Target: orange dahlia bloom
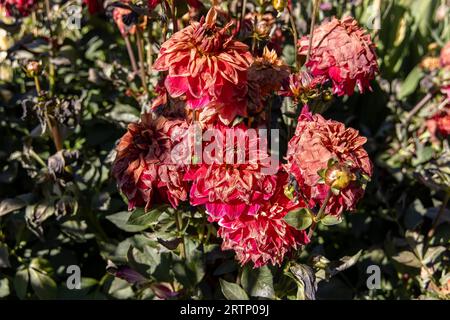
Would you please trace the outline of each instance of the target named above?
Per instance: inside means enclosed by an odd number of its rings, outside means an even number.
[[[347,17],[340,20],[334,18],[330,21],[322,24],[315,29],[312,44],[310,59],[306,65],[310,69],[313,76],[324,76],[333,82],[332,83],[334,93],[340,96],[353,94],[356,84],[361,92],[367,89],[371,90],[370,81],[374,79],[379,70],[376,57],[374,44],[372,43],[370,35],[363,29],[359,27],[357,21],[351,17]],[[304,36],[299,42],[299,54],[306,57],[309,47],[309,36]]]
[[[301,198],[309,200],[309,207],[320,207],[330,190],[330,186],[322,182],[319,172],[328,169],[329,161],[333,160],[346,167],[350,174],[359,177],[372,175],[372,165],[367,153],[363,147],[367,139],[359,135],[358,131],[351,128],[346,128],[342,123],[331,120],[326,120],[320,115],[312,115],[306,106],[298,120],[295,136],[291,140],[288,146],[286,170],[296,179]],[[357,203],[364,193],[363,182],[351,178],[338,194],[333,194],[328,202],[325,210],[326,214],[339,215],[344,211],[351,211],[355,209]]]
[[[201,22],[193,22],[187,27],[174,34],[171,38],[162,45],[159,56],[154,65],[155,70],[168,72],[165,85],[170,95],[175,98],[185,96],[187,105],[190,109],[201,109],[212,103],[223,105],[220,117],[223,122],[229,124],[237,115],[246,116],[247,70],[252,62],[252,57],[246,45],[233,39],[227,32],[232,23],[228,23],[224,28],[220,28],[216,25],[217,13],[213,7],[207,14],[206,19],[202,18]]]
[[[445,67],[450,67],[450,42],[448,42],[442,49],[440,55],[440,61],[442,66]]]
[[[121,139],[117,147],[117,155],[112,170],[120,189],[129,200],[128,206],[130,210],[136,207],[144,207],[148,209],[153,202],[170,202],[173,207],[177,207],[180,201],[186,201],[188,187],[183,178],[185,167],[180,163],[173,160],[174,147],[183,141],[189,125],[183,120],[172,120],[162,117],[155,118],[150,114],[143,114],[139,123],[131,123],[128,127],[128,131]]]

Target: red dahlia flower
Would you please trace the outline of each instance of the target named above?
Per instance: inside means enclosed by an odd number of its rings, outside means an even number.
[[[442,66],[445,67],[450,67],[450,42],[448,42],[442,49],[440,55],[440,61]]]
[[[233,219],[226,215],[219,223],[220,227],[217,234],[223,239],[222,250],[235,250],[237,260],[243,265],[251,261],[256,269],[269,263],[281,265],[285,256],[291,252],[300,248],[300,246],[308,243],[309,239],[305,231],[300,231],[287,224],[283,219],[288,212],[305,205],[302,203],[295,203],[291,201],[284,195],[281,187],[276,189],[278,190],[271,200],[264,202],[262,206],[256,214],[252,212],[246,212]],[[280,173],[277,178],[286,180],[287,175]]]
[[[275,176],[269,175],[270,169],[270,157],[260,144],[260,140],[255,131],[246,129],[246,127],[242,124],[232,128],[219,124],[213,127],[214,139],[209,143],[205,143],[204,148],[203,162],[192,168],[186,174],[185,179],[192,182],[192,186],[190,190],[190,199],[192,206],[205,205],[211,221],[218,221],[225,216],[231,219],[245,212],[257,212],[263,203],[272,197],[278,184]],[[249,134],[250,130],[255,134]],[[237,139],[229,138],[233,136]]]
[[[445,138],[449,136],[450,134],[450,106],[447,106],[446,110],[437,113],[427,120],[426,123],[428,129],[433,138],[436,139],[436,134],[438,134]]]
[[[295,136],[291,140],[288,146],[286,171],[292,174],[298,184],[301,198],[308,199],[310,207],[321,206],[331,187],[321,182],[320,171],[327,169],[331,159],[346,167],[351,174],[357,177],[365,176],[370,177],[372,173],[372,166],[367,153],[362,146],[366,143],[367,139],[359,135],[358,131],[351,128],[345,128],[344,124],[331,120],[325,120],[321,115],[312,115],[306,106],[298,120]],[[363,185],[358,181],[348,181],[348,185],[341,189],[338,195],[333,194],[328,202],[325,210],[326,214],[339,215],[344,211],[350,211],[354,210],[358,201],[364,194]]]
[[[20,16],[24,17],[29,15],[32,11],[37,2],[36,0],[0,0],[0,7],[1,7],[5,8],[7,16]]]
[[[313,39],[310,59],[306,65],[310,69],[313,76],[324,76],[332,81],[332,84],[334,93],[340,96],[347,94],[352,96],[356,84],[359,89],[362,93],[367,89],[371,90],[370,81],[374,79],[378,70],[378,66],[375,51],[375,47],[371,40],[370,36],[365,30],[358,26],[357,21],[351,17],[347,17],[340,20],[334,18],[330,21],[324,23],[315,29]],[[309,48],[309,36],[304,36],[299,42],[299,54],[306,56]]]
[[[230,123],[236,115],[246,116],[246,102],[245,98],[247,86],[247,70],[252,62],[252,57],[246,45],[233,39],[227,32],[231,22],[222,29],[216,26],[217,13],[213,7],[207,14],[206,19],[202,18],[201,22],[192,22],[191,25],[174,34],[171,38],[162,45],[158,59],[155,61],[154,68],[159,71],[168,71],[165,85],[170,95],[175,98],[185,95],[187,106],[192,109],[201,109],[213,102],[224,106],[221,118],[225,123]]]
[[[128,126],[128,131],[121,139],[117,147],[117,154],[112,171],[121,190],[129,200],[129,209],[142,206],[148,209],[154,199],[170,202],[173,207],[177,207],[180,201],[186,201],[188,187],[183,178],[185,169],[183,164],[174,160],[174,147],[183,141],[188,129],[187,123],[183,120],[170,120],[163,117],[153,118],[151,114],[144,114],[139,123],[133,123]]]
[[[103,11],[103,0],[83,0],[83,4],[84,3],[87,5],[89,13],[92,15],[96,14]]]

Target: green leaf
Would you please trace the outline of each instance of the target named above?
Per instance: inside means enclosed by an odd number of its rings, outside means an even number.
[[[24,268],[17,271],[14,277],[13,283],[14,285],[14,289],[18,298],[20,299],[24,299],[26,295],[29,281],[29,274],[28,269]]]
[[[420,66],[416,66],[408,75],[401,86],[401,87],[398,93],[398,99],[403,99],[415,92],[424,74]]]
[[[32,260],[28,269],[30,278],[30,282],[33,289],[38,298],[45,300],[52,299],[56,298],[57,290],[56,282],[53,280],[49,274],[49,265],[44,259],[36,258]]]
[[[222,292],[226,299],[231,300],[249,300],[249,298],[246,292],[239,285],[234,283],[228,282],[222,279],[219,279]]]
[[[273,278],[270,269],[266,266],[257,269],[253,269],[248,266],[243,269],[241,281],[243,287],[251,296],[256,297],[260,297],[272,299],[275,298],[275,294],[273,286]]]
[[[423,146],[423,145],[419,143],[417,144],[416,145],[416,157],[413,158],[411,162],[413,166],[416,166],[427,162],[433,158],[434,154],[434,150],[432,147],[428,146]]]
[[[338,224],[342,222],[343,220],[341,217],[332,215],[328,215],[326,216],[320,220],[320,221],[323,225],[330,226]]]
[[[135,232],[139,232],[144,230],[149,226],[143,225],[134,225],[128,224],[129,219],[132,214],[132,212],[124,211],[123,212],[119,212],[111,215],[106,216],[106,219],[113,223],[115,226],[124,231],[133,233]]]
[[[312,226],[311,225],[313,221],[311,216],[305,208],[295,210],[288,212],[284,218],[285,221],[291,226],[297,229],[298,230],[304,230],[310,226]]]
[[[443,246],[439,246],[435,247],[431,247],[427,250],[423,260],[424,264],[434,264],[443,253],[447,251],[447,249]]]
[[[9,256],[8,247],[4,244],[0,242],[0,268],[8,268],[11,266],[9,260]]]
[[[421,264],[417,257],[410,251],[402,251],[392,257],[394,261],[395,261],[403,265],[414,268],[421,268]]]
[[[2,298],[6,297],[10,294],[10,290],[9,281],[7,278],[2,278],[4,279],[0,279],[0,298]]]
[[[336,263],[333,264],[336,266],[330,267],[329,273],[330,271],[330,276],[333,276],[340,272],[345,270],[351,267],[356,264],[360,257],[362,253],[362,249],[355,254],[356,255],[350,256],[344,256]]]
[[[233,272],[237,269],[237,265],[235,261],[231,260],[226,260],[220,265],[219,265],[213,273],[214,276],[218,276],[229,273]]]
[[[2,216],[12,212],[20,209],[26,206],[26,204],[23,200],[16,198],[7,198],[9,199],[5,199],[0,202],[0,216]]]
[[[133,211],[127,223],[130,225],[145,227],[146,228],[156,224],[161,214],[163,213],[164,207],[160,207],[146,212],[145,210],[140,208]]]

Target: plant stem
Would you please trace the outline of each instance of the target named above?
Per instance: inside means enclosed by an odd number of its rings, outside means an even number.
[[[317,215],[313,221],[308,233],[308,238],[311,238],[313,234],[318,221],[320,221],[325,213],[325,210],[328,203],[332,195],[332,194],[331,187],[327,194]]]
[[[41,166],[45,168],[46,167],[47,167],[46,163],[43,160],[32,148],[30,151],[30,156],[36,160]]]
[[[36,89],[37,95],[39,97],[41,92],[41,88],[38,76],[36,76],[38,75],[34,76],[34,81]]]
[[[242,26],[245,15],[246,8],[247,4],[247,0],[241,0],[241,10],[239,22],[239,31]]]
[[[136,32],[137,40],[138,51],[140,66],[140,75],[142,83],[143,88],[146,95],[149,95],[149,92],[146,80],[145,63],[144,59],[144,55],[143,40],[140,28],[138,27]]]
[[[180,211],[177,210],[176,212],[175,219],[177,229],[180,237],[181,237],[182,241],[180,244],[181,248],[180,249],[180,254],[181,258],[186,258],[186,250],[184,238],[184,234],[182,234],[182,217]]]
[[[309,43],[306,61],[307,62],[309,61],[312,48],[313,39],[314,31],[315,26],[316,18],[317,13],[320,2],[320,0],[314,0],[313,5],[313,10],[311,24],[310,26]]]
[[[292,11],[288,3],[287,7],[289,15],[289,18],[291,26],[293,36],[294,40],[295,52],[295,60],[296,70],[298,71],[300,68],[299,60],[298,55],[298,34],[296,25],[295,18],[292,13]]]
[[[153,45],[152,47],[153,41],[153,22],[150,20],[149,19],[148,26],[148,45],[147,58],[148,70],[148,74],[151,75],[153,62]]]
[[[433,222],[432,226],[428,233],[428,238],[434,237],[433,236],[441,218],[444,213],[449,201],[450,196],[450,192],[448,191],[447,191],[444,199],[437,215]]]
[[[138,72],[138,70],[135,57],[131,44],[130,39],[128,35],[124,35],[124,39],[129,57],[132,68],[134,73],[137,74]]]
[[[56,82],[55,77],[56,72],[55,71],[55,67],[52,61],[56,54],[55,50],[54,41],[55,41],[53,32],[52,27],[52,22],[51,11],[50,0],[45,0],[45,4],[47,16],[47,26],[49,30],[50,36],[49,43],[50,49],[49,70],[49,90],[50,96],[53,96]]]
[[[414,108],[410,111],[408,113],[406,116],[404,123],[405,123],[405,127],[409,123],[414,115],[419,112],[422,107],[424,106],[434,97],[435,93],[434,90],[433,92],[427,93],[427,95],[420,100]]]
[[[172,9],[171,7],[172,17],[173,29],[173,33],[176,33],[178,30],[177,10],[174,0],[172,0]]]
[[[63,149],[63,142],[60,132],[58,123],[56,122],[54,118],[49,118],[48,121],[52,135],[54,144],[57,151],[59,151]]]

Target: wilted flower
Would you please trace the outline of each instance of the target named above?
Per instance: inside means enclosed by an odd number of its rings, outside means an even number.
[[[25,69],[27,76],[33,78],[39,75],[42,69],[42,65],[41,61],[37,61],[33,60],[31,61],[30,61],[26,64]]]
[[[295,102],[300,103],[307,104],[309,100],[318,97],[321,93],[326,91],[319,90],[321,85],[324,81],[324,77],[314,77],[306,71],[300,71],[299,73],[291,74],[289,77],[289,81],[287,84],[287,88],[284,88],[280,93],[285,96],[288,96],[293,98]]]
[[[148,209],[152,202],[157,200],[170,202],[173,207],[177,207],[180,201],[186,201],[188,187],[183,178],[185,168],[183,163],[178,162],[173,160],[173,151],[175,146],[183,141],[188,129],[187,123],[183,120],[172,120],[162,117],[155,118],[150,114],[144,114],[141,118],[141,122],[129,124],[127,133],[121,139],[117,147],[117,154],[112,171],[118,183],[119,187],[129,201],[129,209],[142,206]]]
[[[264,14],[253,12],[248,12],[243,20],[243,24],[240,31],[243,38],[251,37],[255,37],[261,40],[267,39],[270,35],[271,31],[275,24],[276,20],[275,16],[271,13],[264,13]]]
[[[450,106],[447,106],[446,110],[445,110],[438,112],[428,119],[427,118],[426,125],[428,129],[434,140],[435,139],[436,141],[436,135],[438,134],[443,137],[445,138],[449,136],[450,134]]]
[[[160,71],[168,71],[165,85],[170,95],[175,98],[185,95],[187,106],[192,109],[201,109],[213,102],[224,105],[220,116],[222,121],[229,123],[238,115],[246,116],[246,103],[245,98],[247,87],[247,70],[252,62],[252,57],[246,45],[233,39],[227,32],[231,22],[221,29],[216,26],[217,13],[213,7],[208,13],[205,20],[203,17],[200,23],[196,22],[176,33],[162,45],[159,56],[154,65],[154,69]]]
[[[331,187],[339,187],[339,193],[332,195],[326,207],[325,213],[338,215],[345,211],[353,211],[357,203],[364,193],[364,184],[372,174],[372,166],[367,153],[362,146],[366,143],[366,138],[360,136],[358,132],[351,128],[345,128],[344,124],[331,120],[325,120],[321,115],[312,115],[306,106],[298,120],[295,136],[291,140],[288,147],[286,171],[292,174],[297,183],[301,198],[308,199],[310,207],[321,206]],[[333,170],[339,168],[345,168],[346,176],[344,180],[337,181],[338,175]],[[331,170],[327,178],[326,174],[327,169]],[[321,172],[325,172],[325,177],[321,176]],[[334,167],[330,166],[333,164],[338,164]],[[323,181],[328,179],[328,184]],[[332,185],[336,182],[340,185]]]
[[[288,199],[282,192],[282,188],[278,188],[271,200],[264,202],[258,213],[250,212],[245,212],[233,220],[226,216],[219,223],[218,235],[223,239],[222,250],[234,250],[238,261],[243,265],[249,262],[253,262],[255,269],[270,263],[276,265],[281,265],[285,256],[309,242],[308,238],[305,231],[300,231],[286,223],[283,219],[288,212],[297,209],[304,203],[294,202]],[[285,181],[287,175],[280,173],[277,178]]]
[[[272,4],[275,10],[279,11],[280,12],[284,11],[284,10],[288,4],[288,0],[272,0]]]
[[[20,16],[24,17],[29,15],[32,11],[37,2],[36,0],[0,0],[0,7],[1,7],[5,8],[7,16]]]
[[[440,61],[442,66],[445,67],[450,67],[450,42],[448,42],[442,49],[440,55]]]
[[[174,98],[170,97],[164,84],[165,79],[163,76],[158,82],[154,90],[157,95],[155,99],[153,99],[151,106],[151,110],[156,114],[171,118],[187,118],[186,104],[184,100],[178,98]]]
[[[429,71],[433,71],[439,69],[440,67],[440,59],[436,57],[425,57],[421,62],[420,66],[424,69]]]
[[[263,104],[264,100],[272,94],[280,89],[283,81],[285,79],[289,76],[290,72],[289,67],[280,59],[278,57],[274,49],[271,51],[265,46],[262,57],[257,57],[251,66],[248,72],[248,93],[249,101],[248,105],[249,113],[256,114],[262,110],[264,106]]]
[[[323,76],[332,81],[333,90],[336,95],[352,95],[356,84],[362,93],[367,89],[371,89],[370,85],[370,81],[374,79],[378,70],[378,66],[375,53],[375,47],[371,40],[370,36],[365,30],[358,26],[357,21],[351,17],[347,17],[340,20],[334,18],[330,21],[324,23],[315,29],[313,39],[310,59],[305,66],[310,67],[311,73],[314,77]],[[306,56],[309,48],[309,36],[304,36],[299,42],[299,54]]]
[[[112,17],[120,31],[123,36],[130,34],[134,34],[137,27],[144,28],[147,22],[147,16],[141,16],[133,12],[127,5],[131,0],[121,0],[119,4],[114,7]]]
[[[260,145],[260,137],[256,134],[249,134],[244,124],[231,128],[218,124],[213,127],[214,131],[214,139],[204,145],[204,158],[202,163],[195,166],[186,174],[185,179],[192,182],[190,193],[190,201],[193,206],[205,205],[211,221],[218,221],[225,216],[229,218],[235,217],[246,211],[257,212],[263,203],[272,197],[275,190],[277,181],[274,176],[268,174],[271,165],[269,156]],[[266,173],[263,168],[268,169]],[[208,149],[212,151],[207,153]]]

